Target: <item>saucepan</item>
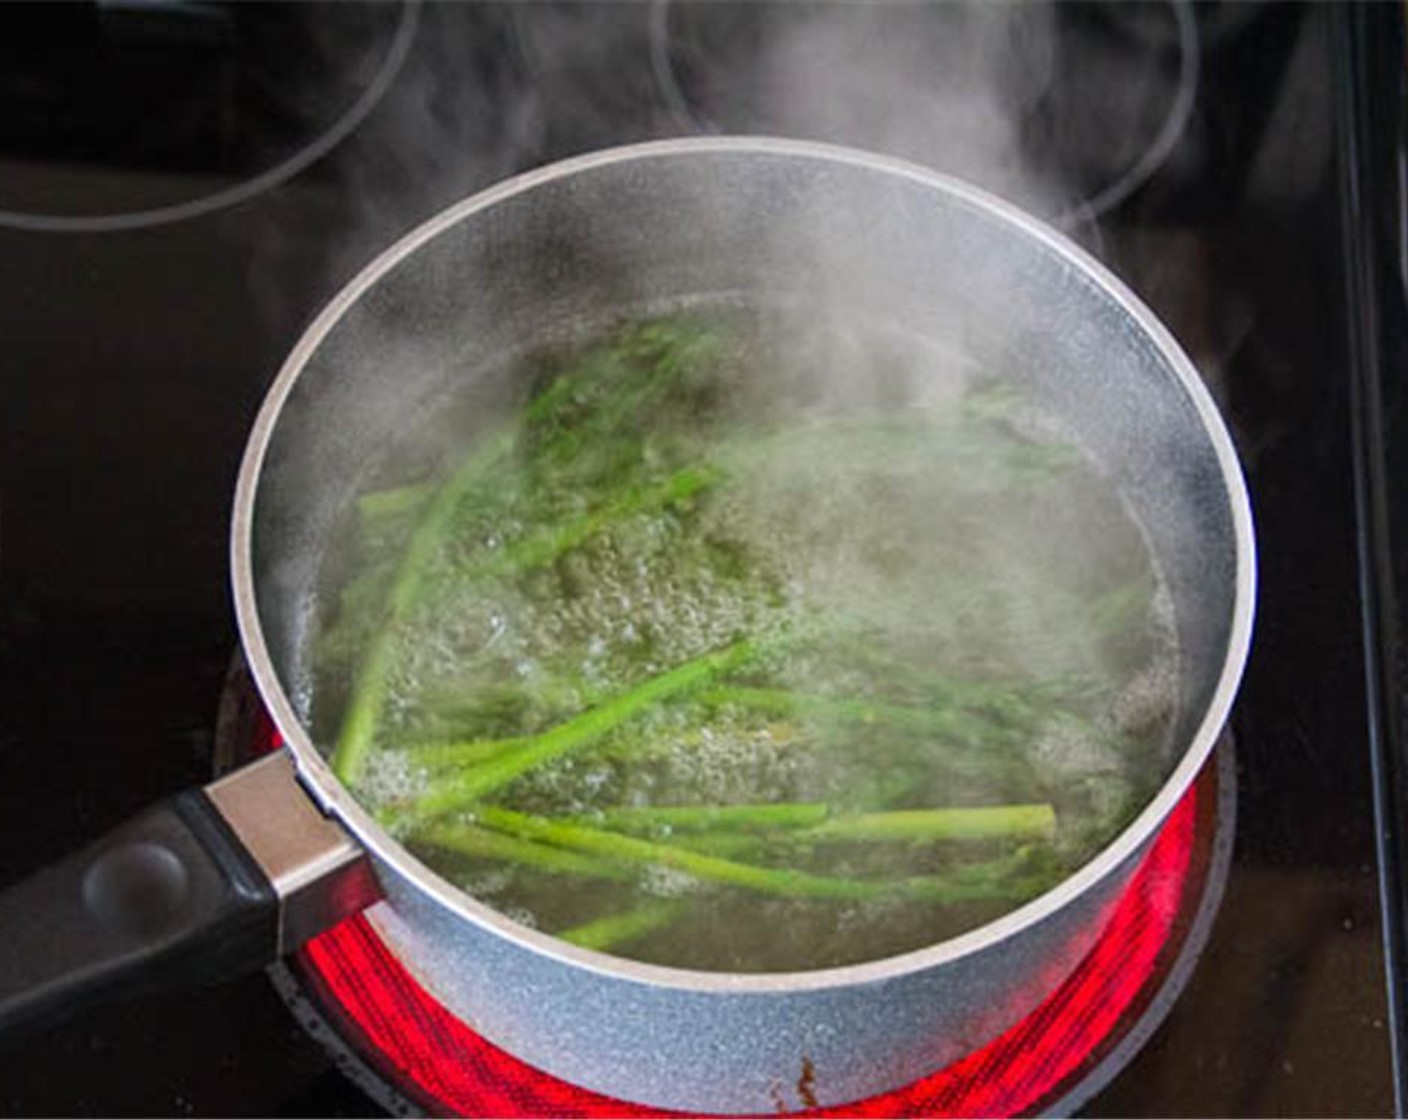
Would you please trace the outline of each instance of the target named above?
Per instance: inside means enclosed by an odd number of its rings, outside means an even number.
[[[214,978],[265,964],[340,918],[365,907],[385,940],[436,998],[487,1039],[535,1067],[600,1094],[688,1112],[756,1112],[853,1101],[907,1082],[999,1034],[1033,1007],[1075,966],[1164,819],[1202,767],[1229,713],[1251,640],[1255,577],[1251,511],[1231,439],[1195,369],[1165,327],[1117,278],[1067,239],[1014,207],[950,177],[865,152],[786,140],[742,137],[668,140],[597,152],[532,171],[462,201],[416,229],[370,263],[314,320],[275,378],[249,439],[236,490],[231,545],[234,599],[246,660],[286,746],[277,754],[147,812],[85,851],[10,888],[0,900],[0,1025],[14,1030],[139,985]],[[899,956],[813,971],[725,974],[651,965],[570,944],[498,913],[435,874],[392,837],[335,776],[308,731],[309,654],[317,575],[340,511],[369,464],[453,384],[478,377],[538,336],[589,329],[629,309],[716,295],[792,296],[885,319],[914,335],[999,360],[1073,432],[1137,514],[1166,581],[1177,639],[1179,677],[1168,775],[1115,839],[1053,888],[985,926]]]

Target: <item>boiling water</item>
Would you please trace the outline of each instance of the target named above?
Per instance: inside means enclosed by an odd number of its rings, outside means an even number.
[[[1176,694],[1176,649],[1168,602],[1145,537],[1114,486],[1062,431],[995,370],[888,329],[781,310],[695,309],[669,317],[622,323],[598,337],[513,363],[519,405],[486,417],[481,399],[449,400],[424,431],[392,451],[350,509],[322,573],[312,729],[352,788],[423,861],[514,920],[617,955],[682,967],[735,971],[796,971],[880,958],[933,943],[988,921],[1042,892],[1091,857],[1125,825],[1171,768],[1167,740]]]

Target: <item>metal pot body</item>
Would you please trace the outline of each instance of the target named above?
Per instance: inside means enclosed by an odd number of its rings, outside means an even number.
[[[300,341],[273,386],[252,436],[238,490],[232,546],[237,610],[253,672],[314,797],[369,849],[387,897],[375,915],[388,940],[431,992],[486,1038],[533,1065],[598,1093],[688,1112],[755,1112],[848,1102],[905,1083],[992,1038],[1033,1008],[1068,973],[1099,932],[1108,906],[1211,749],[1233,697],[1250,639],[1255,565],[1249,507],[1231,443],[1194,369],[1165,329],[1117,280],[1070,243],[1021,212],[951,179],[860,152],[778,140],[726,138],[659,142],[584,156],[504,183],[445,212],[384,253],[333,301]],[[313,586],[330,528],[366,467],[456,384],[493,378],[507,354],[675,300],[784,297],[875,318],[999,368],[1066,424],[1116,482],[1145,527],[1173,597],[1182,672],[1174,741],[1182,745],[1159,792],[1129,828],[1076,875],[1008,916],[956,939],[888,960],[817,972],[762,976],[700,973],[642,965],[574,947],[508,921],[438,878],[385,835],[330,773],[304,728]]]

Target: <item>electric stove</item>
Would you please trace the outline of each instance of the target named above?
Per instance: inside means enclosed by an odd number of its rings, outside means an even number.
[[[1408,389],[1397,375],[1408,337],[1404,224],[1404,28],[1398,5],[1110,4],[478,3],[256,4],[109,1],[0,6],[0,816],[0,884],[15,880],[157,799],[271,745],[239,660],[227,584],[227,524],[239,455],[263,392],[306,322],[375,252],[445,205],[516,172],[592,148],[669,135],[757,131],[840,141],[928,163],[1004,194],[1062,227],[1127,281],[1183,341],[1225,413],[1247,474],[1257,526],[1260,590],[1254,649],[1226,737],[1117,910],[1125,920],[1021,1031],[898,1093],[838,1111],[882,1115],[1076,1112],[1088,1115],[1382,1115],[1401,1110],[1399,1046],[1408,762],[1402,755],[1402,593],[1408,586]],[[437,1013],[385,960],[388,987],[367,982],[385,952],[370,925],[355,919],[264,974],[219,987],[147,994],[0,1045],[0,1113],[111,1115],[633,1114],[641,1111],[538,1078]]]

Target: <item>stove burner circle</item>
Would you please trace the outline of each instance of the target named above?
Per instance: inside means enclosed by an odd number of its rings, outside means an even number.
[[[1230,871],[1236,833],[1236,775],[1235,748],[1230,733],[1225,733],[1205,772],[1212,771],[1214,786],[1206,808],[1214,824],[1203,857],[1205,866],[1201,874],[1201,892],[1190,892],[1195,902],[1184,911],[1185,922],[1169,936],[1176,949],[1145,987],[1145,998],[1137,1014],[1125,1012],[1126,1026],[1112,1034],[1089,1055],[1080,1076],[1068,1079],[1041,1109],[1045,1115],[1072,1116],[1113,1081],[1143,1048],[1168,1015],[1186,986],[1211,936],[1214,923],[1221,906]]]
[[[1064,227],[1087,224],[1125,201],[1166,162],[1190,121],[1197,89],[1201,55],[1197,25],[1189,0],[1169,0],[1165,6],[1117,5],[1112,9],[1073,4],[763,5],[653,0],[649,18],[649,56],[658,88],[680,121],[695,131],[779,134],[872,148],[962,176]]]
[[[205,184],[196,195],[175,201],[73,213],[5,204],[0,191],[0,226],[39,232],[79,233],[133,230],[192,218],[235,205],[291,179],[327,154],[357,128],[381,99],[404,64],[418,27],[420,0],[397,0],[398,11],[393,28],[367,27],[377,7],[369,5],[336,6],[308,22],[318,36],[350,30],[373,41],[358,44],[355,58],[312,58],[311,69],[327,64],[351,71],[350,84],[360,92],[336,91],[345,109],[316,103],[331,100],[324,91],[301,88],[288,92],[270,89],[270,75],[259,70],[266,61],[257,47],[246,48],[251,58],[240,59],[236,25],[264,14],[283,17],[288,13],[256,6],[116,4],[98,7],[99,25],[84,24],[67,66],[100,68],[96,84],[112,79],[103,103],[76,104],[64,88],[63,72],[41,79],[13,64],[11,77],[0,80],[0,101],[26,98],[32,119],[9,110],[0,131],[0,151],[17,146],[30,158],[67,170],[95,161],[114,176],[108,194],[140,193],[153,165],[164,179],[193,173]],[[295,135],[254,156],[231,150],[258,146],[240,128]],[[242,159],[255,163],[255,169],[234,168],[238,180],[226,187],[208,186],[210,179],[231,172],[221,164]],[[311,125],[303,117],[311,107],[322,116],[311,139],[297,136]],[[55,6],[40,17],[77,18],[66,6]],[[346,28],[336,29],[322,16],[345,14]],[[348,50],[321,38],[313,44],[335,52]],[[163,142],[147,134],[164,128],[174,134]],[[198,91],[188,105],[172,104],[191,90]],[[382,40],[386,45],[378,60],[370,48]],[[302,6],[293,6],[294,18],[303,18]]]
[[[1026,1019],[989,1044],[905,1087],[845,1105],[790,1113],[801,1116],[925,1116],[1010,1115],[1078,1106],[1103,1085],[1140,1047],[1180,989],[1203,942],[1188,932],[1216,907],[1227,865],[1217,866],[1218,853],[1230,851],[1227,822],[1217,817],[1225,799],[1210,788],[1213,773],[1219,781],[1232,769],[1226,762],[1211,766],[1171,815],[1123,898],[1113,908],[1106,931],[1082,964]],[[316,1006],[320,1037],[333,1042],[334,1060],[360,1078],[375,1071],[384,1085],[358,1084],[391,1108],[397,1100],[414,1100],[433,1115],[677,1116],[584,1090],[531,1068],[481,1038],[440,1006],[401,965],[379,933],[374,911],[346,921],[312,941],[285,966],[305,997],[295,1008],[302,1020]]]
[[[993,1041],[913,1084],[848,1105],[793,1114],[810,1116],[983,1115],[1015,1112],[1069,1115],[1103,1089],[1141,1049],[1180,996],[1207,941],[1229,872],[1235,831],[1236,775],[1233,741],[1226,733],[1204,771],[1166,821],[1086,958],[1030,1015]],[[670,1114],[589,1092],[528,1067],[481,1038],[424,991],[383,939],[373,910],[340,923],[270,969],[271,980],[299,1023],[356,1085],[391,1114],[657,1116]],[[279,746],[278,735],[260,701],[244,658],[236,653],[227,674],[216,722],[215,761],[220,772]]]

